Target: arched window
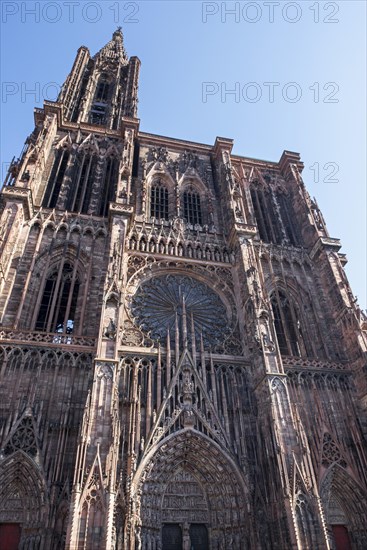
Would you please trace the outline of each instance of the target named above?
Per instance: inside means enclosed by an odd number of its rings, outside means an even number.
[[[278,291],[273,294],[271,301],[274,318],[274,322],[280,351],[283,355],[301,356],[300,337],[300,323],[293,306],[286,295],[282,291]]]
[[[107,81],[106,79],[106,75],[102,74],[96,88],[95,98],[94,100],[98,102],[101,102],[106,103],[108,99],[109,95],[109,89],[110,85]]]
[[[100,202],[99,211],[99,216],[107,216],[108,205],[111,200],[113,200],[114,193],[118,176],[118,160],[112,157],[109,157],[106,162],[105,166],[105,170]]]
[[[69,158],[69,151],[65,149],[61,149],[57,151],[49,180],[47,186],[46,192],[44,196],[43,202],[43,206],[50,208],[55,208],[67,166]]]
[[[200,199],[200,195],[195,192],[184,192],[183,197],[184,217],[187,221],[189,223],[193,225],[197,224],[202,225],[202,216]]]
[[[57,332],[69,334],[74,331],[74,326],[77,302],[79,290],[79,282],[75,268],[69,263],[64,263],[61,272],[58,268],[52,272],[46,280],[35,328],[36,331]]]
[[[83,154],[76,163],[73,181],[74,184],[70,194],[67,206],[67,210],[75,212],[87,213],[88,209],[97,162],[97,158],[93,155],[89,154]]]
[[[168,189],[159,182],[159,181],[152,185],[151,189],[150,202],[150,216],[155,218],[159,220],[162,219],[168,220]]]

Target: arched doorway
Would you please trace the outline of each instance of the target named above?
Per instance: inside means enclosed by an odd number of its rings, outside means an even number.
[[[171,550],[173,541],[181,539],[175,548],[202,550],[229,548],[233,550],[244,550],[250,547],[251,531],[252,527],[247,517],[246,497],[248,492],[241,472],[230,456],[215,442],[202,434],[190,429],[184,429],[165,439],[142,463],[138,470],[135,482],[135,497],[140,515],[140,537],[142,550],[156,550],[162,546],[162,550]]]
[[[34,461],[25,452],[18,450],[0,462],[0,507],[1,541],[8,541],[6,548],[30,548],[37,550],[41,544],[41,540],[47,516],[47,508],[46,493],[43,479]]]
[[[330,467],[325,476],[321,485],[320,495],[325,512],[326,521],[330,528],[333,544],[336,550],[348,550],[353,547],[360,549],[366,548],[367,542],[367,520],[365,511],[367,506],[367,496],[346,469],[341,466],[335,464]]]

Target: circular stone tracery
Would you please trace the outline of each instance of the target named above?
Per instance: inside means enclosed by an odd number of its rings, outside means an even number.
[[[132,300],[131,311],[137,325],[154,340],[166,339],[168,328],[172,339],[175,333],[176,317],[181,331],[182,327],[183,304],[185,304],[187,319],[188,338],[191,338],[191,324],[193,319],[196,337],[202,333],[205,345],[216,345],[228,335],[229,331],[226,311],[223,303],[217,294],[210,289],[207,285],[187,276],[168,275],[153,278],[141,284],[136,294]]]

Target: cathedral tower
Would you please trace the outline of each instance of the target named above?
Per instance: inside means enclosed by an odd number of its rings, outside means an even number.
[[[346,262],[339,240],[330,236],[316,202],[309,197],[301,176],[303,167],[299,154],[284,150],[279,162],[261,161],[232,154],[233,140],[218,137],[213,146],[140,132],[137,115],[139,58],[127,56],[120,28],[94,57],[82,46],[56,102],[45,101],[43,109],[35,109],[35,129],[27,139],[20,158],[12,163],[1,194],[0,257],[0,543],[10,550],[87,550],[326,549],[367,548],[367,422],[367,321],[354,300],[343,267]]]

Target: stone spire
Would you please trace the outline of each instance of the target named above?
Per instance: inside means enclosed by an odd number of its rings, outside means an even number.
[[[119,128],[124,117],[133,118],[137,117],[138,89],[138,83],[140,62],[138,58],[133,56],[129,59],[124,47],[122,30],[119,26],[114,32],[110,41],[106,44],[91,58],[89,51],[86,47],[79,48],[73,67],[66,80],[57,102],[63,105],[63,116],[65,120],[78,123],[88,123],[94,126],[106,127],[115,130]]]
[[[128,62],[128,57],[124,47],[122,30],[119,26],[113,34],[112,38],[106,45],[102,47],[99,51],[94,57],[95,60],[100,59],[118,60],[124,64]]]

